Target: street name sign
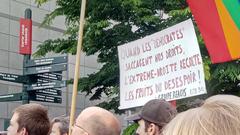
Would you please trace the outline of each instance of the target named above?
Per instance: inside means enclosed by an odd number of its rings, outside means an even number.
[[[46,95],[59,96],[63,95],[62,94],[62,91],[57,89],[42,89],[38,90],[28,91],[31,93],[41,94]]]
[[[56,64],[63,63],[67,63],[67,58],[68,60],[67,56],[62,56],[60,57],[53,57],[49,58],[35,59],[29,60],[25,62],[24,67],[40,66],[47,65]]]
[[[62,98],[58,97],[48,96],[49,95],[35,94],[30,94],[30,100],[37,101],[45,102],[56,103],[62,103]]]
[[[18,83],[27,83],[28,81],[28,77],[26,76],[18,75],[14,74],[4,73],[0,72],[0,80],[8,81]]]
[[[37,74],[35,77],[39,78],[44,79],[56,80],[61,81],[62,80],[62,76],[59,74],[49,73],[45,73],[43,74]]]
[[[41,73],[45,73],[54,72],[63,71],[67,70],[67,64],[58,64],[54,65],[42,66],[36,67],[24,68],[25,75],[37,74]]]
[[[23,94],[21,93],[11,93],[13,94],[0,95],[0,102],[13,101],[18,101],[22,100],[22,98]]]
[[[27,90],[35,90],[44,89],[53,88],[57,88],[66,87],[66,81],[55,81],[53,82],[39,83],[28,85],[27,86]]]

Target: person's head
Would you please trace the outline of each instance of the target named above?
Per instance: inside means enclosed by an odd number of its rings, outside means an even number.
[[[140,112],[127,118],[127,120],[129,120],[137,122],[139,125],[136,132],[137,135],[156,135],[160,134],[162,129],[177,113],[177,111],[175,107],[174,107],[168,102],[164,100],[156,99],[154,99],[149,101],[145,104]]]
[[[204,104],[200,107],[188,110],[179,114],[167,125],[163,131],[163,135],[239,135],[240,133],[240,98],[235,96],[227,95],[217,95],[207,99]]]
[[[51,125],[51,131],[50,135],[68,135],[69,129],[69,117],[65,117],[62,116],[58,117],[57,117],[52,120]]]
[[[72,129],[72,135],[120,135],[121,130],[120,125],[120,123],[116,117],[110,112],[102,108],[98,107],[89,107],[85,109],[84,109],[77,118],[75,123]]]
[[[37,104],[26,104],[18,107],[13,111],[13,115],[10,121],[10,124],[7,130],[8,131],[7,135],[47,135],[49,134],[50,126],[50,122],[47,114],[47,110],[44,106]]]

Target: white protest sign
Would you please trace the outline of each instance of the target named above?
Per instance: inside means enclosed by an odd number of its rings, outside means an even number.
[[[203,64],[193,24],[190,19],[183,22],[151,35],[135,41],[119,46],[118,51],[120,71],[120,109],[125,109],[144,105],[148,101],[152,99],[164,99],[168,101],[194,96],[206,93],[205,81],[204,80]]]

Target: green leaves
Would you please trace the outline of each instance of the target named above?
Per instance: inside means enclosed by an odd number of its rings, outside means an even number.
[[[51,52],[64,54],[65,53],[69,53],[74,54],[76,53],[76,49],[77,41],[78,40],[72,39],[72,37],[70,37],[66,39],[47,40],[42,43],[43,44],[38,45],[38,51],[32,55],[35,57],[45,56],[47,53]]]
[[[136,123],[134,123],[130,125],[125,129],[124,128],[123,135],[133,135],[138,127],[139,125]]]
[[[36,2],[38,6],[41,6],[42,4],[47,2],[51,0],[35,0],[35,4]]]
[[[121,45],[128,42],[136,40],[164,29],[187,19],[190,18],[194,19],[185,0],[106,0],[88,0],[87,5],[84,30],[83,45],[82,50],[88,55],[98,55],[98,62],[103,65],[100,70],[85,77],[80,79],[79,84],[79,91],[92,95],[90,100],[102,99],[103,95],[109,97],[104,99],[104,101],[99,106],[114,110],[118,113],[122,113],[123,111],[118,110],[119,102],[119,70],[118,63],[117,46]],[[56,0],[56,4],[57,8],[52,12],[46,16],[45,20],[41,25],[50,25],[55,18],[59,16],[64,16],[66,21],[67,29],[63,38],[53,40],[49,39],[39,45],[38,50],[34,55],[37,56],[43,56],[50,52],[59,53],[68,53],[75,54],[78,34],[81,0]],[[205,44],[196,24],[194,23],[200,49],[204,64],[204,71],[209,96],[210,95],[221,93],[227,93],[239,95],[240,72],[239,61],[235,61],[221,64],[212,64],[209,57]],[[40,5],[49,0],[35,0]],[[131,131],[126,131],[126,133],[130,133]]]
[[[239,61],[233,61],[235,62],[230,62],[222,64],[219,64],[215,69],[213,72],[213,78],[217,79],[222,82],[235,82],[239,81],[240,69]]]
[[[51,24],[54,19],[58,16],[64,15],[64,13],[62,12],[64,12],[62,8],[58,8],[56,9],[52,12],[51,13],[46,15],[43,22],[42,21],[41,28],[43,26],[47,26]]]

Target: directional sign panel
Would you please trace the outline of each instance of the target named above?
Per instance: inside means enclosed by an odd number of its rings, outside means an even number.
[[[37,83],[47,82],[60,81],[62,80],[62,75],[53,73],[42,73],[44,74],[40,74],[28,75],[29,79],[29,82],[30,84]]]
[[[28,79],[28,77],[26,76],[18,75],[14,74],[4,73],[0,72],[0,80],[8,81],[12,82],[21,83],[27,83]]]
[[[57,80],[61,81],[62,80],[62,76],[59,74],[47,73],[43,73],[45,74],[37,74],[36,77],[43,79]]]
[[[57,64],[55,65],[42,66],[36,67],[24,68],[24,71],[25,75],[37,74],[41,73],[45,73],[54,72],[63,71],[67,70],[67,64]]]
[[[57,81],[53,82],[41,83],[31,84],[33,85],[27,85],[27,90],[35,90],[44,89],[53,88],[57,88],[66,87],[66,81]]]
[[[31,93],[39,94],[48,95],[57,96],[61,96],[62,95],[62,91],[57,89],[39,89],[41,90],[29,91]]]
[[[18,101],[22,100],[22,93],[14,93],[12,94],[0,95],[0,102],[13,101]]]
[[[49,96],[40,94],[31,94],[30,96],[30,100],[37,101],[45,102],[56,103],[62,103],[62,98],[58,97]]]
[[[67,56],[62,56],[60,57],[53,57],[49,58],[35,59],[27,61],[24,65],[24,67],[40,66],[47,65],[56,64],[63,63],[67,63],[67,58],[68,60]]]

